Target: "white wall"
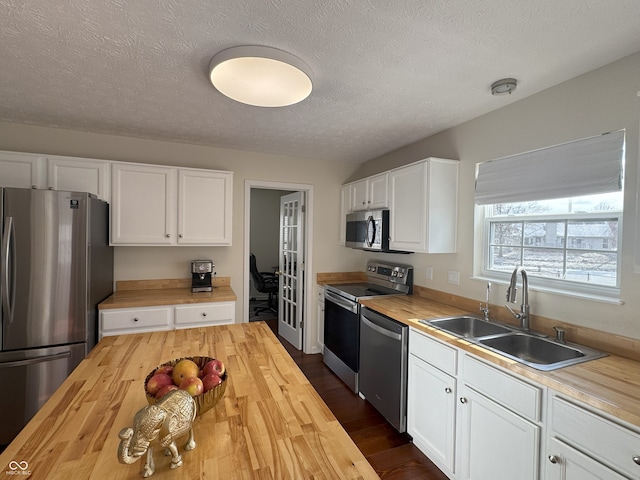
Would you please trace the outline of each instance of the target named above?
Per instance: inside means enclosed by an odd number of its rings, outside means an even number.
[[[218,276],[230,276],[232,287],[238,297],[236,312],[237,322],[244,318],[243,273],[245,262],[243,251],[245,180],[257,180],[314,185],[313,252],[311,278],[315,280],[316,272],[352,270],[362,270],[361,258],[339,244],[338,214],[340,206],[340,186],[357,169],[355,165],[344,162],[327,163],[313,160],[158,141],[7,123],[0,122],[0,150],[5,150],[145,163],[225,170],[234,172],[233,212],[233,247],[115,247],[115,280],[173,278],[190,278],[190,261],[196,258],[213,259]],[[310,320],[315,320],[315,303],[309,306]]]
[[[624,305],[616,305],[533,291],[530,296],[532,313],[578,325],[594,328],[634,338],[640,338],[640,274],[634,272],[635,247],[640,241],[636,233],[637,214],[636,201],[638,190],[638,148],[640,100],[640,57],[639,53],[535,95],[396,151],[368,162],[349,179],[354,180],[431,156],[459,159],[461,163],[459,205],[458,253],[449,255],[416,254],[397,258],[415,266],[415,284],[483,301],[485,294],[485,282],[472,279],[474,256],[474,179],[476,163],[624,128],[626,132],[626,159],[622,259],[621,295]],[[493,290],[492,303],[504,305],[506,286],[500,285]],[[459,287],[447,283],[448,269],[461,271]],[[425,266],[434,266],[434,280],[426,280]],[[495,97],[496,106],[500,104],[502,97]]]

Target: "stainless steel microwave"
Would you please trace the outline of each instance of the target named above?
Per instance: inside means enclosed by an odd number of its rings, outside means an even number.
[[[346,217],[346,246],[351,248],[374,251],[389,251],[389,209],[384,209],[349,213]]]

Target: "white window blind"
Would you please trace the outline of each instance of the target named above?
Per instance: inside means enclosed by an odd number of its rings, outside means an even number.
[[[618,191],[622,189],[624,146],[624,129],[551,147],[484,162],[477,167],[475,202],[479,205],[546,200]]]

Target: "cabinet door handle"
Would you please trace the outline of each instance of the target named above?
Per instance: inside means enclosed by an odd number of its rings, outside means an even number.
[[[166,238],[170,238],[170,234],[167,233],[166,236]]]
[[[445,389],[445,393],[449,394],[452,393],[452,389],[450,387],[446,387]]]
[[[183,238],[183,234],[179,234],[179,238]]]
[[[203,317],[206,317],[207,315],[206,311],[205,313],[204,311],[202,314]]]
[[[634,455],[632,458],[633,462],[638,465],[640,465],[640,455]]]
[[[460,403],[465,404],[467,403],[467,398],[464,397],[460,397]]]
[[[138,322],[139,319],[136,317],[134,317],[133,321],[136,322]]]
[[[549,461],[553,464],[557,464],[558,462],[558,457],[556,457],[556,456],[552,454],[548,456]]]

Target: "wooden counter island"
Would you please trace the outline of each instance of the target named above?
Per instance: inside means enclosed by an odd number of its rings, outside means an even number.
[[[226,392],[217,406],[197,419],[194,425],[196,448],[186,453],[182,447],[187,437],[178,442],[184,465],[174,470],[169,469],[170,460],[159,447],[154,452],[156,471],[152,479],[301,479],[308,478],[373,479],[379,477],[266,324],[258,322],[192,329],[105,337],[0,456],[1,468],[17,477],[48,480],[89,479],[140,479],[143,458],[133,465],[120,464],[116,456],[119,430],[132,425],[135,412],[147,405],[143,388],[145,376],[161,363],[179,357],[200,355],[218,358],[225,362],[229,376]],[[10,386],[5,386],[5,394],[10,394]]]

